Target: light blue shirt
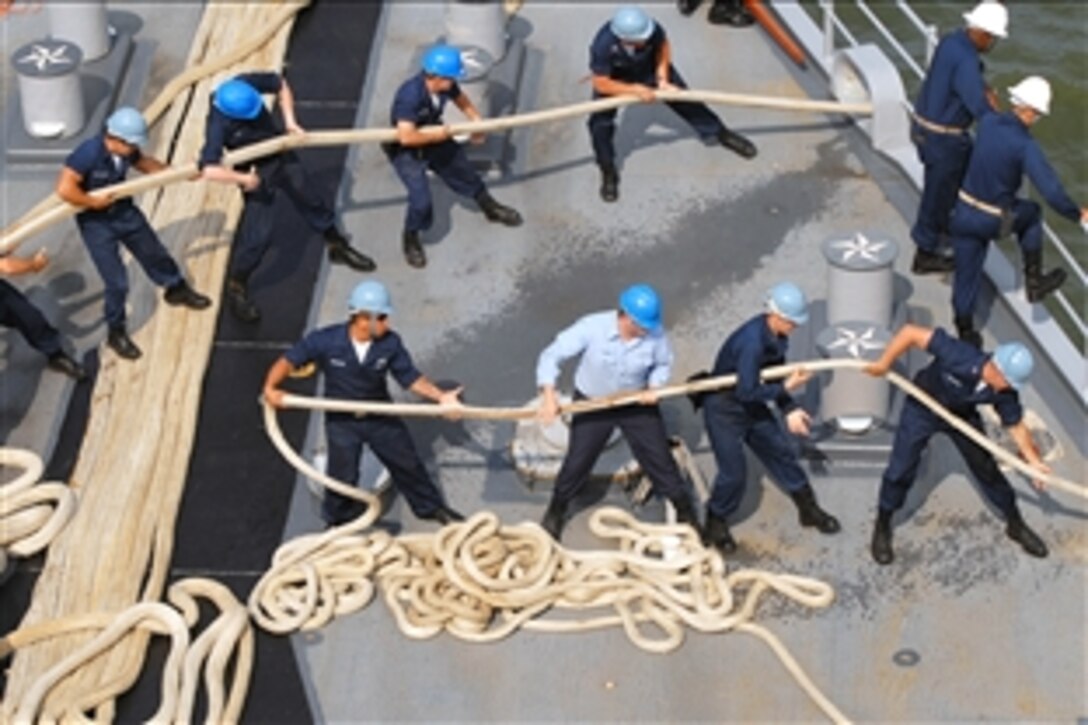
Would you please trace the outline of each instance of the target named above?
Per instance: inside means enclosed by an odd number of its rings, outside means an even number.
[[[554,341],[540,353],[537,365],[536,376],[538,387],[556,384],[562,362],[581,354],[581,358],[574,379],[575,388],[588,397],[600,397],[627,390],[637,390],[664,385],[670,377],[673,353],[667,338],[661,331],[626,341],[621,338],[618,326],[618,311],[605,311],[584,316],[575,323],[558,334]]]

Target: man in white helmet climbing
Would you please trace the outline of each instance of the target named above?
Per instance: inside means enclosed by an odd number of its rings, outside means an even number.
[[[1061,267],[1044,272],[1042,268],[1043,245],[1042,210],[1037,202],[1016,196],[1026,176],[1053,210],[1068,219],[1088,224],[1088,208],[1073,201],[1065,190],[1038,143],[1031,135],[1031,127],[1051,111],[1051,87],[1043,77],[1031,76],[1008,89],[1012,108],[1009,112],[986,115],[978,126],[976,142],[950,221],[949,230],[955,255],[955,270],[952,301],[955,324],[960,338],[979,346],[982,340],[975,328],[974,315],[983,275],[983,267],[990,241],[1015,232],[1022,255],[1026,296],[1029,302],[1038,303],[1060,287],[1067,274]]]

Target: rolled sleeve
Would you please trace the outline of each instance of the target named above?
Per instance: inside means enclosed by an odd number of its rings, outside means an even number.
[[[281,90],[283,82],[282,77],[279,73],[265,71],[267,72],[255,72],[238,74],[235,79],[246,82],[262,94],[273,94],[277,93]]]
[[[540,353],[536,369],[536,380],[538,388],[549,385],[555,385],[559,375],[561,363],[583,352],[587,347],[589,340],[588,322],[583,318],[557,335],[553,342]]]
[[[392,376],[402,388],[407,389],[411,387],[418,379],[422,377],[422,373],[417,369],[409,353],[403,344],[398,344],[397,348],[391,357],[389,363],[389,369]]]
[[[66,157],[64,165],[81,176],[85,176],[93,166],[97,158],[98,154],[93,145],[86,142],[79,146]]]
[[[993,404],[993,408],[997,413],[1001,422],[1004,427],[1010,427],[1019,424],[1023,419],[1023,408],[1020,402],[1018,393],[1012,391],[1008,391],[999,394]]]
[[[204,144],[200,153],[198,161],[198,168],[202,169],[207,166],[219,165],[222,161],[225,141],[225,119],[218,110],[213,108],[209,112],[206,120]]]
[[[671,370],[674,360],[674,356],[671,345],[663,335],[656,343],[654,351],[654,363],[649,373],[648,380],[648,386],[652,388],[660,387],[666,384],[671,377]]]
[[[295,368],[301,367],[314,360],[318,357],[314,343],[314,334],[312,333],[299,341],[284,354],[284,358]]]

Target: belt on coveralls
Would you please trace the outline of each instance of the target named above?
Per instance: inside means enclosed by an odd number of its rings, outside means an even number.
[[[967,129],[963,128],[948,126],[936,123],[922,117],[915,113],[911,113],[912,119],[921,127],[932,132],[945,135],[962,135],[966,133]]]
[[[958,193],[959,199],[971,206],[983,212],[995,217],[1003,219],[1005,215],[1003,210],[999,207],[984,202],[974,197],[961,188]]]

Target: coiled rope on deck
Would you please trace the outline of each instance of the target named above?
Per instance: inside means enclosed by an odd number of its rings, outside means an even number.
[[[167,598],[170,603],[140,602],[117,613],[91,613],[42,622],[11,632],[0,640],[0,659],[20,649],[51,638],[77,632],[98,630],[98,634],[41,675],[24,693],[8,694],[17,700],[4,703],[4,710],[13,723],[86,721],[85,712],[119,696],[127,687],[115,680],[92,692],[86,693],[80,701],[67,701],[56,712],[45,708],[46,697],[55,686],[86,663],[98,657],[136,630],[170,637],[170,646],[160,681],[160,703],[150,722],[192,722],[198,694],[204,682],[206,708],[205,723],[237,723],[245,700],[254,657],[254,633],[245,607],[224,585],[209,579],[190,578],[178,581],[170,587]],[[200,599],[209,602],[219,613],[194,641],[189,632],[198,625]]]
[[[264,405],[265,428],[277,449],[296,469],[334,491],[367,504],[367,511],[354,521],[319,534],[301,536],[279,547],[269,568],[250,594],[248,611],[261,628],[280,634],[323,627],[335,617],[364,608],[373,599],[376,581],[403,634],[421,640],[445,631],[463,640],[479,643],[498,641],[520,628],[556,633],[620,627],[634,644],[647,652],[667,653],[682,645],[685,625],[702,632],[744,631],[764,640],[816,705],[834,722],[848,722],[842,712],[820,691],[774,634],[752,620],[763,594],[772,591],[804,606],[824,609],[834,600],[829,584],[807,577],[747,569],[725,574],[725,564],[718,551],[704,547],[689,525],[641,523],[625,512],[609,506],[596,510],[589,521],[592,532],[615,548],[576,552],[560,546],[534,522],[503,526],[492,512],[479,512],[465,522],[447,525],[436,533],[394,537],[383,531],[365,531],[380,515],[380,502],[373,494],[337,480],[311,466],[285,441],[273,408]],[[544,617],[548,612],[590,612],[589,617]],[[738,606],[734,590],[747,590]]]
[[[225,166],[237,166],[256,159],[294,149],[388,142],[396,139],[395,128],[382,128],[309,131],[299,134],[286,134],[227,153],[222,162]],[[678,91],[656,91],[656,102],[695,101],[713,104],[752,107],[781,111],[865,115],[873,113],[870,103],[852,103],[696,90]],[[479,121],[450,124],[452,134],[490,133],[573,118],[600,111],[642,103],[638,98],[631,96],[614,96],[597,100]],[[18,221],[5,229],[0,237],[0,256],[10,253],[27,239],[60,221],[77,213],[79,209],[54,196],[46,199]],[[197,163],[193,162],[93,191],[91,195],[110,195],[118,199],[192,179],[198,172]],[[425,133],[441,133],[441,128],[423,127]]]
[[[379,587],[403,634],[422,640],[444,631],[470,642],[492,642],[520,628],[550,632],[577,632],[620,625],[634,645],[651,652],[670,652],[682,644],[685,625],[702,632],[745,631],[764,640],[810,698],[833,721],[847,720],[820,691],[773,633],[751,620],[762,594],[770,590],[810,608],[829,606],[834,596],[829,584],[807,577],[746,569],[727,574],[720,553],[704,547],[690,526],[642,524],[622,510],[605,506],[591,514],[590,531],[615,548],[582,552],[563,549],[534,522],[503,526],[492,512],[479,512],[463,523],[448,525],[435,534],[394,537],[383,531],[366,531],[381,514],[377,496],[328,476],[305,461],[283,438],[275,409],[264,403],[266,430],[277,449],[300,473],[338,493],[368,505],[359,519],[321,533],[299,537],[282,545],[249,597],[249,612],[261,628],[280,634],[323,627],[335,617],[365,608]],[[284,407],[353,413],[427,417],[446,416],[483,420],[514,420],[535,417],[537,409],[356,402],[285,395]],[[1075,496],[1086,497],[1085,488],[1052,474],[1041,474],[985,437],[903,376],[889,371],[888,379],[980,446],[1022,473]],[[839,370],[858,372],[867,365],[861,360],[826,360],[776,366],[761,371],[765,379],[784,378],[800,367],[812,372]],[[735,374],[656,389],[659,398],[720,390],[736,384]],[[561,413],[580,413],[639,403],[640,392],[564,404]],[[545,617],[546,613],[567,610],[592,613],[586,618]],[[738,609],[733,591],[746,586],[748,591]]]
[[[53,540],[75,513],[77,502],[76,493],[64,484],[57,482],[41,482],[44,466],[40,457],[33,451],[10,447],[0,447],[0,468],[15,468],[23,470],[15,479],[0,486],[0,572],[5,568],[8,556],[29,557],[44,549]]]

